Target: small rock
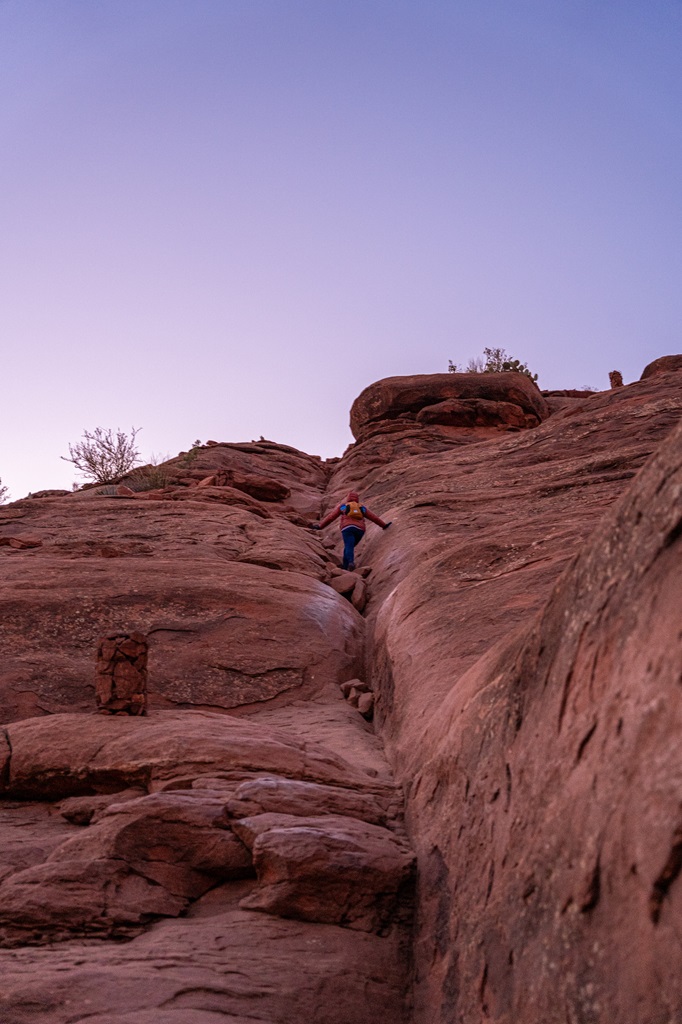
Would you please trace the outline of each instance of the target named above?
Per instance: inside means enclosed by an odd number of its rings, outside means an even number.
[[[13,548],[18,549],[25,549],[41,547],[43,543],[42,540],[32,535],[20,534],[16,534],[12,536],[0,538],[0,545],[8,545]]]
[[[357,707],[358,711],[366,717],[370,717],[373,713],[374,701],[374,693],[363,693],[358,697]]]
[[[352,689],[354,689],[359,692],[369,692],[370,688],[367,683],[358,679],[350,679],[339,685],[344,697],[348,697]]]
[[[358,612],[362,612],[366,606],[367,598],[367,588],[365,582],[361,577],[357,577],[356,582],[351,595],[351,602]]]
[[[353,573],[345,570],[341,570],[328,581],[328,585],[339,594],[342,596],[347,596],[352,594],[358,581],[358,577]]]

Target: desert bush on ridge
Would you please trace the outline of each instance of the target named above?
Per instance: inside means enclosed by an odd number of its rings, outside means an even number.
[[[158,456],[152,455],[148,464],[135,467],[125,478],[123,483],[135,492],[139,492],[164,488],[172,483],[176,474],[175,468],[166,464],[169,460],[169,456]]]
[[[0,505],[5,503],[9,499],[9,495],[8,488],[2,484],[2,481],[0,477]]]
[[[83,476],[97,483],[107,484],[130,472],[140,460],[139,451],[135,444],[135,438],[141,428],[131,428],[130,436],[117,428],[115,435],[112,429],[97,428],[92,432],[84,431],[82,440],[74,445],[69,444],[70,457],[60,456],[65,461],[71,462]]]
[[[521,373],[537,383],[538,375],[531,372],[526,363],[508,355],[504,349],[499,347],[484,347],[483,356],[470,359],[467,364],[466,369],[459,369],[458,365],[449,360],[448,372],[486,373],[511,371]]]

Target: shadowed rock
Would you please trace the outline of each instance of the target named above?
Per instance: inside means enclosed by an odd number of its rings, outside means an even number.
[[[98,710],[103,713],[116,714],[145,715],[147,706],[147,665],[148,645],[143,634],[134,632],[129,634],[112,635],[102,640],[98,646],[95,693]]]
[[[463,374],[451,373],[387,378],[368,386],[355,401],[351,409],[350,423],[353,434],[359,441],[369,437],[383,421],[403,420],[402,426],[417,421],[422,410],[431,410],[423,416],[428,422],[462,426],[475,425],[477,419],[485,425],[508,423],[512,425],[527,425],[524,416],[530,415],[534,426],[548,416],[548,408],[537,386],[526,375],[514,372]],[[505,408],[510,404],[515,408],[510,411]]]
[[[251,850],[258,879],[258,887],[240,903],[242,907],[307,920],[338,924],[363,931],[382,932],[395,918],[401,895],[410,883],[415,858],[405,843],[387,830],[357,819],[331,815],[320,817],[297,817],[284,814],[265,813],[233,822],[233,829]]]

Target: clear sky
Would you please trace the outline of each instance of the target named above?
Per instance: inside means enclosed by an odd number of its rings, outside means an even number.
[[[681,352],[682,0],[0,0],[0,476],[14,498],[44,487],[69,487],[78,473],[60,458],[87,428],[138,426],[141,454],[175,454],[196,439],[234,441],[266,437],[324,456],[340,455],[350,439],[347,410],[368,383],[391,375],[442,372],[491,346],[501,346],[538,372],[540,387],[608,387],[608,370],[619,369],[628,383],[656,356]]]

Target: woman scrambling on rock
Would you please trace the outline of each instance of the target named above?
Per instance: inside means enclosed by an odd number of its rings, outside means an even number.
[[[354,555],[355,547],[363,538],[365,530],[365,518],[386,530],[390,525],[375,515],[365,506],[361,505],[358,492],[350,491],[345,502],[340,504],[319,523],[312,523],[310,528],[318,530],[323,529],[337,518],[341,518],[340,527],[344,543],[343,568],[353,571],[355,567]]]

